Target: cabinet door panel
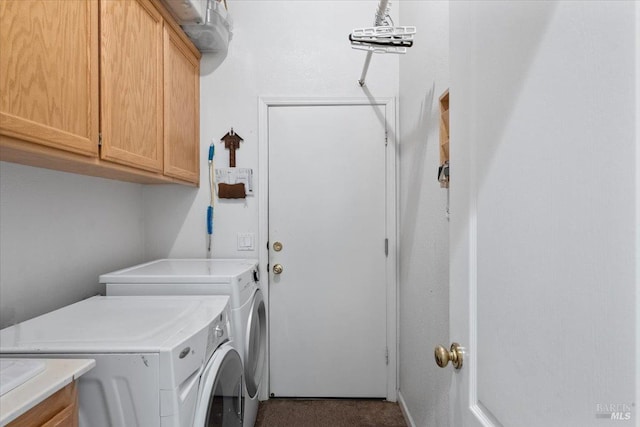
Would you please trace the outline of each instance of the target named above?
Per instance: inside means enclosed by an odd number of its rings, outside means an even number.
[[[188,49],[172,29],[165,27],[164,79],[164,173],[169,176],[198,184],[199,177],[199,60]]]
[[[98,9],[97,0],[71,1],[59,0],[0,1],[0,117],[0,135],[11,137],[90,156],[97,156],[98,148]]]
[[[78,427],[78,422],[77,415],[75,412],[75,406],[72,405],[67,407],[60,412],[53,418],[47,422],[42,425],[42,427]]]
[[[48,427],[78,427],[78,398],[76,382],[74,381],[40,403],[8,424],[7,427],[31,427],[35,426]]]
[[[115,0],[101,0],[100,16],[101,22],[101,121],[103,142],[101,156],[104,159],[152,171],[162,172],[163,163],[162,140],[163,114],[162,96],[163,71],[162,67],[163,23],[161,15],[148,0],[125,1]]]

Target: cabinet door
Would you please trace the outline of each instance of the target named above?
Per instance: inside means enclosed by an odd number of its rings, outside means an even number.
[[[63,0],[23,0],[19,1],[0,1],[0,94],[0,135],[27,141],[90,156],[98,156],[98,0],[69,1]]]
[[[162,136],[162,115],[163,71],[162,67],[163,25],[162,16],[148,0],[125,1],[117,0],[100,0],[100,24],[101,46],[100,58],[101,74],[101,121],[102,143],[101,155],[103,159],[147,170],[161,172],[163,167]]]
[[[42,427],[78,427],[78,420],[77,407],[72,405],[67,407],[60,412],[53,418],[42,425]]]
[[[200,157],[199,136],[199,60],[185,45],[172,28],[165,24],[164,55],[164,171],[165,175],[180,179],[197,184],[199,183],[199,161]]]
[[[7,427],[31,427],[35,426],[48,427],[78,427],[78,398],[76,382],[74,381],[40,403],[8,424]]]

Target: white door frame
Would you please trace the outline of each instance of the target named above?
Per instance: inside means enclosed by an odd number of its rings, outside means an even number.
[[[387,370],[387,400],[394,402],[397,400],[397,380],[398,376],[397,357],[398,350],[397,331],[398,324],[397,295],[397,238],[398,234],[397,217],[397,158],[396,127],[397,119],[396,98],[297,98],[259,97],[259,132],[258,136],[259,166],[258,184],[259,194],[259,256],[261,281],[267,309],[269,311],[269,276],[267,265],[269,261],[267,248],[269,224],[268,215],[269,187],[268,142],[268,112],[270,107],[295,106],[326,106],[373,105],[385,107],[386,117],[379,117],[386,122],[387,135],[386,180],[386,225],[389,242],[386,279],[387,299],[386,303],[387,343],[389,351]],[[260,396],[261,399],[267,399],[269,391],[269,370],[267,369]],[[267,366],[269,366],[269,319],[267,315]]]

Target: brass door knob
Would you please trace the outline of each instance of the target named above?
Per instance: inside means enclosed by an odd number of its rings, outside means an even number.
[[[282,250],[283,246],[284,245],[280,242],[274,242],[273,247],[274,251],[278,252]]]
[[[435,348],[434,354],[437,365],[442,368],[446,367],[449,361],[451,361],[454,368],[459,370],[463,365],[463,355],[461,346],[457,343],[452,343],[449,351],[440,345]]]
[[[275,264],[273,267],[273,272],[276,274],[281,274],[283,271],[283,266],[280,264]]]

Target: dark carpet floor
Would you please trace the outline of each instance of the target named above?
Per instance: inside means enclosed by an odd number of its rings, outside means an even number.
[[[396,403],[379,400],[348,400],[340,399],[318,400],[271,399],[260,403],[259,410],[255,427],[407,427],[400,408]]]

